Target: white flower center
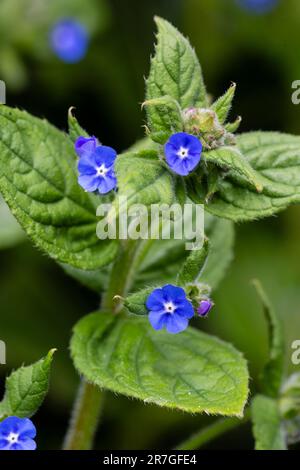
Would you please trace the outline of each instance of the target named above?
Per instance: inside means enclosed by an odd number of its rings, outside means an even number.
[[[177,153],[178,156],[183,159],[187,157],[189,154],[189,149],[184,147],[180,147],[179,151]]]
[[[97,176],[105,176],[108,170],[103,163],[100,167],[97,167]]]
[[[173,313],[176,309],[175,305],[171,302],[168,302],[164,304],[164,308],[166,312],[171,313]]]
[[[8,435],[7,440],[12,444],[18,442],[19,436],[18,434],[12,432]]]

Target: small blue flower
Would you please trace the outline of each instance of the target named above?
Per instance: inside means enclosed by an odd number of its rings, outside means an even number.
[[[192,171],[193,171],[198,164],[201,158],[202,149],[202,145],[199,139],[192,135],[182,132],[171,135],[168,141],[165,145],[165,150],[166,160],[170,168],[177,174],[184,176],[188,175]]]
[[[7,418],[0,423],[0,450],[36,450],[36,444],[34,440],[36,434],[36,429],[34,425],[30,419],[26,418],[20,418],[11,416]]]
[[[237,3],[244,9],[254,13],[261,14],[267,13],[277,6],[279,1],[280,0],[237,0]]]
[[[149,295],[146,302],[146,306],[149,311],[149,320],[152,326],[155,330],[159,330],[165,327],[168,332],[173,334],[178,333],[186,329],[188,325],[188,321],[194,316],[194,311],[191,302],[187,299],[185,291],[181,287],[177,287],[172,285],[165,285],[164,287],[156,289]]]
[[[71,18],[65,18],[67,19],[62,19],[55,23],[50,33],[50,45],[55,54],[64,62],[69,63],[75,63],[80,61],[86,54],[89,41],[89,35],[85,27],[79,22]]]
[[[207,298],[208,299],[203,299],[200,303],[198,308],[197,309],[197,313],[202,317],[206,317],[213,306],[213,304],[211,300]]]
[[[105,194],[107,193],[116,187],[117,182],[114,170],[114,165],[117,154],[113,148],[99,145],[95,137],[86,138],[84,137],[79,137],[75,143],[75,150],[79,158],[78,166],[79,176],[78,181],[81,187],[89,192],[97,191],[101,194]]]

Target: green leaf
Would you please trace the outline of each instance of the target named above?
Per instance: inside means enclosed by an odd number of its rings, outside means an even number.
[[[164,19],[156,17],[155,19],[158,29],[156,50],[151,62],[150,74],[146,84],[146,100],[151,100],[166,96],[173,98],[180,105],[181,109],[186,109],[190,107],[207,107],[207,98],[200,65],[194,51],[190,45],[187,39],[182,36],[177,29]],[[164,129],[167,117],[165,109],[161,109],[148,106],[147,111],[148,122],[151,124],[155,123],[155,127]]]
[[[171,335],[162,331],[158,332],[152,329],[147,318],[121,315],[117,316],[102,312],[92,314],[80,320],[75,327],[71,345],[71,352],[76,368],[86,379],[102,388],[106,388],[116,393],[120,393],[162,406],[179,409],[192,413],[203,412],[215,414],[242,416],[248,393],[248,375],[246,363],[241,354],[230,345],[223,342],[218,339],[191,328],[177,335]]]
[[[284,366],[285,346],[282,322],[272,307],[268,298],[259,281],[255,280],[253,282],[263,306],[264,313],[268,324],[269,334],[269,358],[264,368],[261,378],[261,388],[264,394],[277,399],[282,384],[284,372]]]
[[[116,161],[115,168],[118,181],[118,196],[127,196],[127,206],[129,207],[133,204],[143,204],[147,206],[154,204],[172,204],[175,200],[174,182],[171,174],[159,159],[156,151],[151,150],[147,150],[136,153],[126,153],[119,155]]]
[[[106,289],[109,276],[109,269],[106,267],[96,270],[82,270],[66,264],[61,264],[64,271],[71,277],[77,281],[84,286],[98,293],[105,291]]]
[[[89,137],[89,134],[82,128],[78,122],[78,121],[73,113],[74,107],[70,107],[68,113],[68,114],[69,136],[74,143],[80,136],[87,137]]]
[[[147,287],[127,296],[124,302],[124,305],[130,313],[137,315],[147,315],[148,311],[146,307],[146,301],[151,292],[153,291],[155,287]]]
[[[215,215],[231,219],[236,222],[241,221],[248,221],[273,215],[286,208],[291,204],[300,202],[300,137],[272,132],[252,132],[254,133],[242,134],[237,137],[238,146],[249,164],[259,173],[263,189],[259,195],[254,189],[249,188],[243,178],[239,178],[233,173],[227,176],[226,180],[220,182],[218,192],[205,208]]]
[[[216,113],[220,123],[224,124],[227,118],[231,108],[233,99],[235,94],[236,86],[234,82],[230,87],[223,96],[222,96],[212,104],[211,109]]]
[[[8,207],[0,195],[0,249],[7,248],[14,246],[19,243],[25,240],[25,234],[11,213]]]
[[[202,248],[198,250],[194,250],[188,255],[177,276],[177,285],[184,287],[187,284],[191,283],[196,282],[201,274],[201,272],[204,267],[209,251],[209,244],[208,239],[204,239],[204,243]]]
[[[201,281],[209,285],[213,289],[215,289],[223,278],[234,256],[233,249],[235,233],[234,232],[234,224],[230,221],[214,217],[207,213],[205,215],[205,233],[209,236],[210,248],[204,268],[201,274]]]
[[[0,404],[0,419],[10,416],[27,417],[31,417],[38,409],[41,405],[48,391],[51,365],[55,349],[52,349],[45,358],[29,366],[19,368],[6,379],[4,398]]]
[[[255,450],[286,450],[286,444],[277,402],[273,399],[262,395],[258,395],[252,400],[251,413],[253,425],[253,432],[255,440]]]
[[[76,157],[72,143],[68,137],[45,121],[31,116],[25,112],[2,105],[0,109],[0,190],[14,215],[35,244],[59,262],[66,263],[82,269],[96,269],[112,261],[116,254],[118,247],[118,242],[109,240],[101,241],[96,236],[97,219],[96,214],[96,205],[102,200],[83,191],[77,181]]]
[[[140,267],[135,285],[142,288],[146,285],[152,285],[172,283],[176,283],[176,274],[179,272],[189,253],[185,247],[185,240],[150,240],[145,242],[146,246],[146,254]],[[206,212],[205,217],[205,234],[209,238],[211,247],[207,260],[201,273],[200,281],[209,284],[214,290],[223,277],[233,257],[234,227],[231,221],[214,217]]]
[[[203,156],[206,162],[211,163],[225,170],[231,170],[231,172],[237,175],[245,178],[248,183],[256,189],[256,191],[261,192],[263,188],[260,176],[251,166],[243,156],[237,147],[233,147],[225,146],[217,149],[213,150],[203,153]]]
[[[183,121],[180,107],[177,101],[169,96],[165,96],[148,100],[143,103],[144,106],[152,108],[152,112],[149,112],[148,126],[151,139],[160,144],[164,144],[172,134],[180,132],[183,130]]]
[[[240,125],[242,120],[241,116],[238,116],[234,122],[230,123],[228,123],[224,126],[226,131],[230,133],[235,133],[238,129]]]

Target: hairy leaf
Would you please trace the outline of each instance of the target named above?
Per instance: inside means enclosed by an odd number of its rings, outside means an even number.
[[[75,108],[71,107],[68,112],[69,135],[72,141],[74,142],[81,136],[85,137],[89,137],[88,133],[82,128],[78,122],[78,121],[74,114],[74,109]]]
[[[117,158],[115,168],[118,180],[119,196],[127,196],[127,206],[129,207],[133,204],[143,204],[147,206],[154,204],[172,204],[175,200],[175,195],[173,178],[171,174],[159,160],[156,151],[151,150],[147,150],[136,153],[124,153]]]
[[[216,113],[219,120],[221,124],[224,124],[227,118],[231,108],[236,88],[236,84],[234,83],[233,83],[224,95],[223,95],[212,104],[211,109]]]
[[[84,286],[98,293],[102,292],[106,289],[108,281],[109,275],[109,267],[105,267],[101,269],[93,270],[82,270],[66,264],[61,264],[64,271],[71,277],[77,281]]]
[[[115,256],[118,248],[117,241],[100,241],[96,235],[97,218],[96,213],[96,205],[102,200],[84,192],[77,182],[76,157],[72,143],[68,137],[45,121],[34,117],[25,112],[2,105],[0,109],[0,190],[14,215],[35,244],[59,262],[66,263],[82,269],[95,269],[109,263]]]
[[[41,405],[48,391],[51,364],[55,350],[54,349],[49,352],[47,356],[39,361],[30,366],[22,367],[13,372],[6,380],[4,397],[0,405],[0,419],[10,416],[29,417],[35,413]]]
[[[286,450],[286,444],[277,402],[273,399],[262,395],[258,395],[252,400],[251,412],[253,427],[253,432],[255,440],[255,450]]]
[[[154,287],[147,287],[127,296],[124,302],[124,305],[130,313],[137,315],[147,315],[148,311],[146,307],[146,301],[151,292],[153,291]]]
[[[224,146],[217,149],[213,150],[203,153],[203,156],[206,162],[211,163],[222,168],[240,176],[245,178],[248,183],[256,189],[256,191],[261,192],[263,188],[261,181],[260,175],[254,170],[236,147],[228,147]]]
[[[8,207],[0,195],[0,249],[7,248],[15,245],[25,240],[25,234],[11,213]]]
[[[145,101],[142,105],[153,109],[149,113],[148,125],[151,139],[160,144],[164,144],[172,134],[180,132],[183,130],[183,121],[180,107],[177,101],[168,96],[161,97]],[[159,116],[159,120],[157,120],[157,116]]]
[[[215,289],[223,278],[233,258],[234,232],[234,224],[230,221],[214,217],[209,214],[206,214],[205,219],[205,233],[209,236],[210,248],[207,259],[200,277],[201,282],[207,283],[212,289]]]
[[[261,381],[262,392],[266,395],[277,398],[282,384],[284,372],[284,366],[285,346],[284,341],[283,326],[281,321],[271,305],[269,300],[259,281],[255,280],[254,284],[263,306],[265,316],[268,324],[269,334],[269,357],[262,374]]]
[[[146,100],[156,99],[167,95],[177,101],[182,109],[193,107],[203,107],[207,106],[207,98],[200,65],[194,51],[190,45],[187,39],[183,37],[179,31],[167,21],[157,17],[155,19],[158,29],[156,51],[151,63],[150,74],[146,84]],[[151,128],[154,124],[156,128],[165,128],[167,118],[165,109],[159,108],[147,107],[147,113],[148,121]]]
[[[185,245],[185,240],[150,240],[145,242],[145,255],[141,264],[136,280],[135,287],[143,287],[145,284],[152,285],[172,283],[176,283],[176,276],[188,256],[191,252],[186,250]],[[205,217],[205,234],[209,239],[211,248],[209,252],[207,260],[201,273],[199,281],[209,284],[214,290],[223,277],[233,258],[234,227],[231,221],[214,217],[206,212]]]
[[[192,283],[198,280],[198,278],[201,274],[201,272],[204,267],[209,251],[209,244],[208,239],[204,239],[204,243],[202,248],[198,250],[194,250],[188,255],[177,276],[177,284],[181,286],[185,286],[187,284]]]
[[[245,179],[231,172],[224,181],[220,181],[218,191],[206,207],[214,215],[231,219],[235,221],[245,221],[252,220],[273,215],[286,208],[291,204],[300,202],[300,137],[272,132],[255,132],[246,134],[241,134],[237,139],[238,146],[250,165],[259,173],[263,189],[261,193],[257,193],[254,189],[249,188]]]
[[[177,335],[154,331],[145,317],[127,316],[120,315],[116,317],[108,313],[93,313],[82,319],[75,327],[71,345],[71,352],[76,368],[86,379],[102,388],[106,388],[115,392],[141,399],[148,403],[179,409],[193,413],[202,412],[217,414],[242,416],[248,393],[248,374],[245,360],[232,346],[192,328]]]

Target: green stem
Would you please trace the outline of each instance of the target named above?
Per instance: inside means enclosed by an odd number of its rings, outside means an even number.
[[[250,417],[250,410],[247,410],[243,418],[242,419],[234,418],[222,418],[216,421],[212,424],[202,429],[198,432],[194,434],[184,441],[179,444],[176,448],[176,450],[195,450],[200,448],[211,441],[220,436],[226,432],[232,430],[249,421]]]
[[[93,385],[88,383],[83,379],[80,385],[74,406],[70,423],[65,440],[64,447],[65,450],[88,450],[92,448],[95,433],[96,433],[98,422],[103,406],[103,392]],[[121,249],[119,254],[112,267],[107,291],[103,296],[101,308],[117,314],[122,304],[121,299],[115,300],[115,296],[125,296],[130,288],[134,279],[134,275],[139,259],[137,255],[139,244],[130,240],[125,242]]]
[[[110,279],[107,290],[103,296],[101,308],[104,310],[108,310],[117,313],[121,306],[122,302],[121,298],[127,294],[132,284],[136,267],[137,253],[139,245],[136,241],[129,240],[120,247],[121,252],[113,265],[110,276]],[[115,296],[119,296],[119,299],[115,299]]]
[[[66,450],[90,450],[92,447],[94,438],[102,408],[104,396],[102,392],[95,386],[82,380],[78,391],[73,410],[70,423],[69,430],[66,436],[63,448]]]

